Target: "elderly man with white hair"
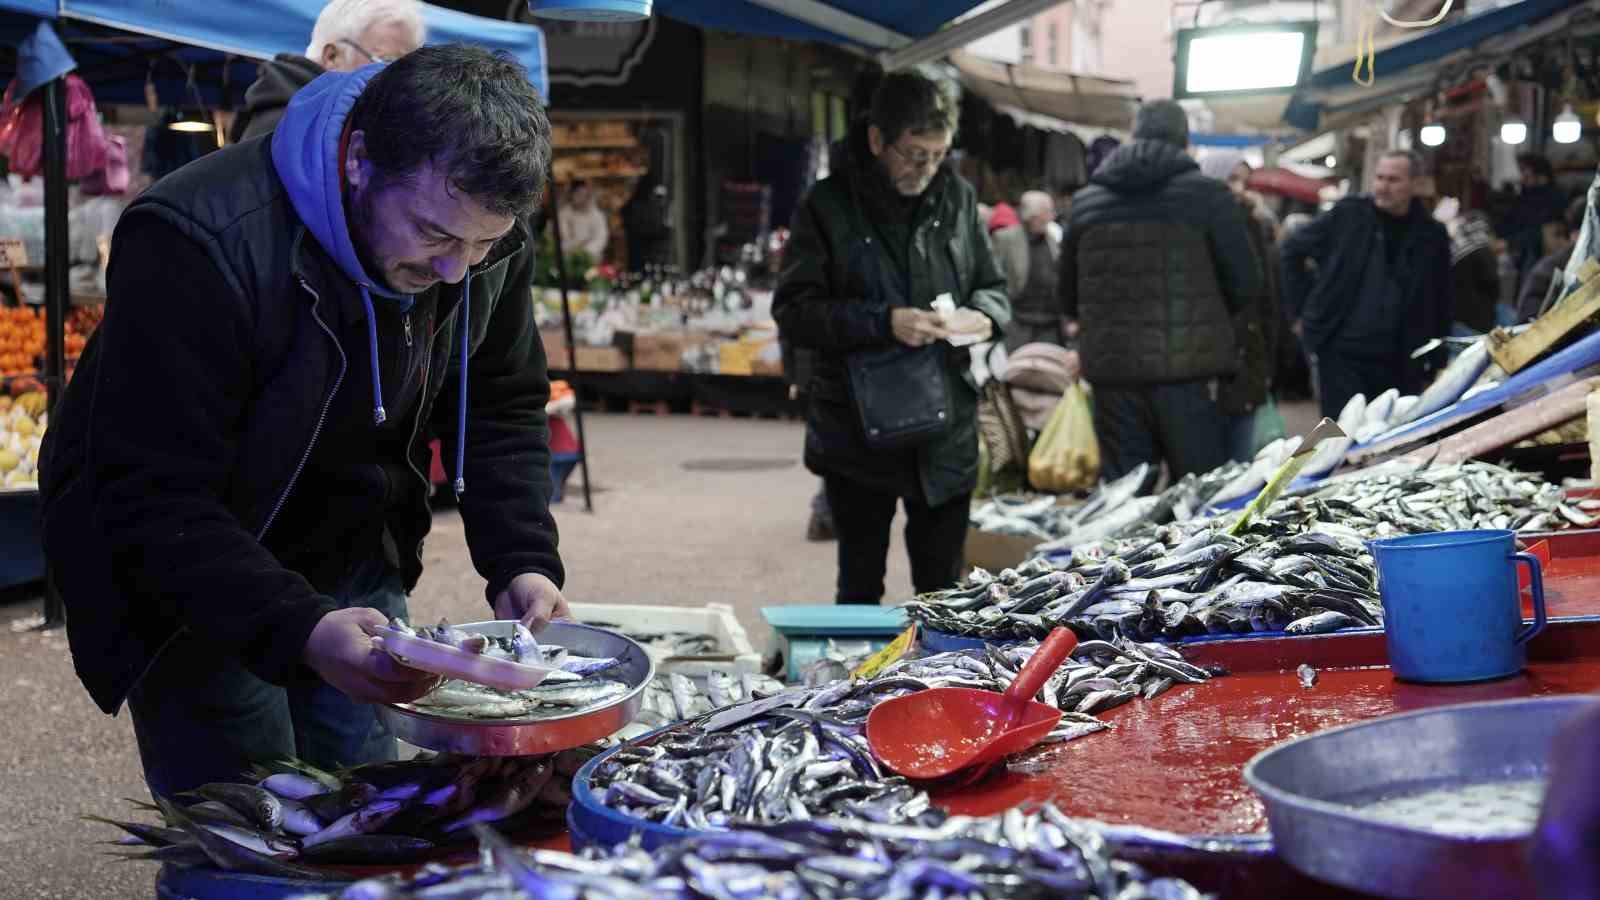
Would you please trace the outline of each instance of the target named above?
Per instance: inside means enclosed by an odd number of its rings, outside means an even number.
[[[236,115],[228,137],[232,143],[272,133],[292,95],[325,72],[351,72],[375,62],[391,62],[423,45],[427,33],[419,0],[331,0],[319,14],[304,56],[282,53],[260,67],[257,79],[245,93],[245,107]]]
[[[1058,263],[1060,243],[1059,227],[1055,227],[1055,202],[1049,193],[1034,189],[1023,194],[1020,200],[1020,224],[1001,229],[991,237],[997,261],[1005,274],[1014,317],[1012,327],[1006,331],[1006,347],[1012,351],[1025,344],[1037,342],[1063,344],[1063,317],[1057,291]]]

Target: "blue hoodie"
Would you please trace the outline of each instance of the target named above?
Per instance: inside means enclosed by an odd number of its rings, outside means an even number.
[[[274,166],[295,210],[320,245],[358,288],[365,310],[369,343],[375,424],[383,424],[387,417],[383,404],[376,319],[371,295],[378,295],[404,314],[412,308],[414,297],[389,290],[365,271],[352,239],[343,203],[340,147],[347,117],[364,88],[385,65],[377,62],[350,73],[327,72],[294,94],[273,134],[271,149]],[[454,489],[458,497],[464,490],[464,455],[466,423],[471,268],[462,283],[459,407]]]

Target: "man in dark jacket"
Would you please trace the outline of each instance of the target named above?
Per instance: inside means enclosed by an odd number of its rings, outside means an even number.
[[[1426,385],[1425,361],[1411,359],[1411,352],[1431,340],[1449,334],[1453,315],[1450,239],[1445,229],[1414,196],[1414,179],[1423,174],[1421,158],[1412,151],[1392,151],[1381,156],[1376,166],[1372,195],[1346,198],[1312,222],[1294,232],[1281,244],[1284,301],[1315,364],[1323,416],[1336,417],[1357,392],[1370,398],[1392,387],[1404,394],[1420,393]],[[1315,275],[1307,266],[1315,261]]]
[[[423,45],[426,31],[419,0],[333,0],[320,12],[304,57],[282,53],[259,67],[257,79],[245,92],[245,105],[235,116],[229,132],[230,144],[272,132],[292,95],[325,72],[351,72],[375,62],[391,62]]]
[[[1136,114],[1133,141],[1114,150],[1075,196],[1060,255],[1059,287],[1064,315],[1078,320],[1083,373],[1094,389],[1095,424],[1105,478],[1116,478],[1144,463],[1166,461],[1171,478],[1215,468],[1228,460],[1226,426],[1216,404],[1219,379],[1234,376],[1238,364],[1232,315],[1254,301],[1263,288],[1262,268],[1251,247],[1246,215],[1224,182],[1206,177],[1185,150],[1189,139],[1186,115],[1177,102],[1162,100],[1144,104]]]
[[[969,373],[969,351],[946,343],[950,338],[980,338],[1003,329],[1010,319],[1005,284],[985,240],[971,186],[941,165],[954,136],[958,104],[943,86],[917,73],[885,75],[874,95],[869,125],[857,139],[846,166],[812,188],[796,214],[772,311],[785,341],[815,351],[804,460],[823,479],[839,543],[838,603],[876,603],[882,598],[891,523],[899,501],[907,511],[906,537],[915,589],[920,593],[953,586],[960,572],[970,497],[977,477],[976,390]],[[848,373],[850,356],[896,345],[934,348],[949,399],[948,422],[942,434],[908,450],[886,451],[869,448]],[[947,293],[957,308],[950,316],[933,310],[933,301]]]
[[[1553,251],[1541,259],[1529,272],[1518,294],[1517,309],[1518,322],[1532,321],[1553,302],[1552,294],[1559,296],[1564,287],[1563,274],[1575,249],[1587,211],[1588,201],[1586,195],[1580,195],[1570,203],[1565,213],[1564,236]]]
[[[506,58],[451,44],[350,73],[325,75],[295,96],[271,140],[248,141],[209,155],[156,184],[124,212],[112,240],[106,318],[90,341],[45,442],[42,469],[45,553],[68,606],[68,633],[79,677],[108,714],[128,701],[149,786],[161,795],[239,776],[249,763],[293,755],[330,768],[392,757],[396,747],[369,703],[415,699],[435,682],[377,650],[366,631],[406,612],[405,593],[417,583],[429,521],[427,441],[437,433],[452,467],[469,546],[497,619],[522,619],[533,627],[565,612],[555,526],[548,511],[547,368],[528,303],[533,263],[523,219],[538,202],[551,152],[549,122],[524,69]]]

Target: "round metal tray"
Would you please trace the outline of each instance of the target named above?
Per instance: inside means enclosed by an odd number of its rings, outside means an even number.
[[[462,719],[429,713],[409,706],[391,704],[379,706],[379,717],[396,737],[410,744],[437,751],[482,756],[523,756],[548,754],[581,746],[612,734],[633,721],[642,706],[645,688],[655,675],[655,665],[641,645],[614,632],[570,622],[553,622],[538,636],[541,643],[566,647],[573,655],[623,658],[613,674],[629,686],[629,692],[604,706],[546,717],[502,719]],[[506,623],[482,622],[456,626],[464,631],[498,635],[511,631]]]
[[[1348,888],[1392,898],[1472,897],[1515,898],[1532,896],[1524,846],[1535,825],[1550,746],[1558,730],[1574,714],[1597,702],[1585,694],[1437,707],[1336,728],[1288,741],[1258,754],[1244,769],[1244,779],[1263,799],[1276,848],[1287,863],[1307,875]]]

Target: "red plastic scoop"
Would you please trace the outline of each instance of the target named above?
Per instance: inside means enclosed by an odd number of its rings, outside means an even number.
[[[985,765],[1033,746],[1053,729],[1061,717],[1060,710],[1031,699],[1077,646],[1077,637],[1066,627],[1056,627],[1026,663],[1005,694],[978,689],[953,687],[936,688],[891,699],[875,706],[867,718],[866,733],[871,750],[882,763],[898,774],[917,779],[939,779],[971,766]]]

